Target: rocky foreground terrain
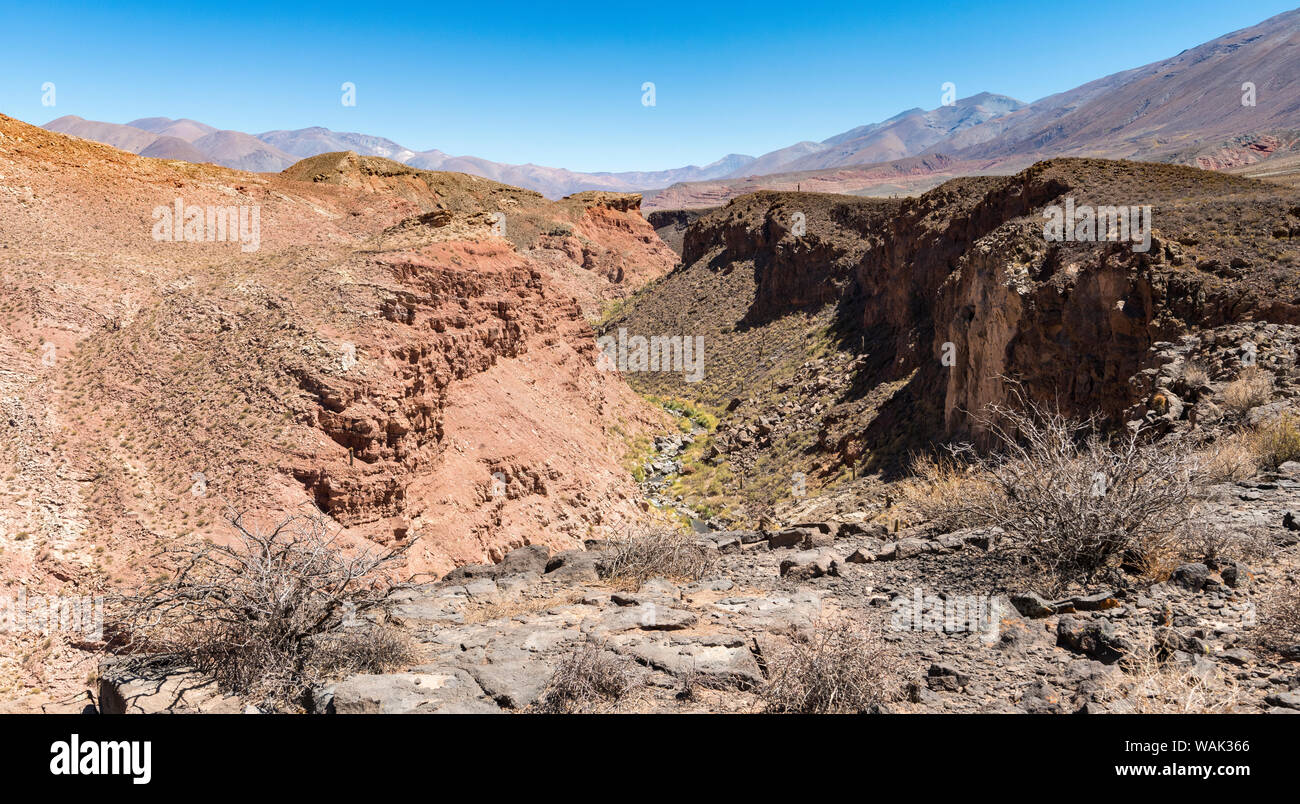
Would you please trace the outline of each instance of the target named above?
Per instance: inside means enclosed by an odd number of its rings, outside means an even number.
[[[762,528],[713,530],[670,483],[690,465],[692,447],[714,436],[680,411],[677,432],[657,436],[644,460],[642,490],[654,506],[696,523],[696,534],[664,538],[655,548],[691,552],[691,562],[628,566],[625,543],[596,540],[562,551],[535,544],[509,551],[498,563],[461,565],[437,582],[398,590],[369,618],[408,639],[412,649],[400,667],[349,676],[313,689],[302,706],[316,713],[773,712],[772,685],[798,665],[796,649],[850,621],[876,645],[884,692],[871,711],[906,713],[1300,713],[1300,631],[1296,630],[1295,603],[1300,597],[1300,462],[1292,460],[1260,472],[1250,454],[1235,453],[1231,434],[1208,408],[1233,400],[1233,382],[1208,377],[1233,373],[1242,342],[1269,344],[1267,366],[1281,382],[1242,414],[1247,421],[1267,422],[1295,407],[1299,326],[1249,323],[1155,347],[1151,383],[1176,399],[1175,408],[1140,412],[1169,441],[1190,435],[1195,423],[1215,439],[1203,457],[1210,479],[1198,488],[1180,539],[1162,567],[1057,586],[1035,569],[1022,544],[998,527],[956,527],[918,512],[909,499],[916,488],[868,477],[780,504]],[[186,668],[123,659],[105,666],[97,698],[107,712],[250,712],[258,709]],[[582,672],[607,683],[584,696],[569,693]]]
[[[558,667],[582,650],[600,650],[628,674],[628,688],[598,711],[743,712],[763,709],[758,691],[782,660],[791,638],[836,614],[874,623],[890,652],[897,697],[881,710],[900,712],[1104,713],[1202,711],[1300,713],[1300,643],[1272,651],[1258,645],[1257,630],[1276,595],[1295,595],[1300,575],[1300,462],[1253,480],[1211,487],[1201,522],[1250,535],[1262,546],[1256,562],[1182,563],[1165,582],[1075,588],[1057,598],[1042,598],[1013,550],[1003,548],[998,530],[949,531],[923,526],[893,532],[860,510],[835,521],[797,523],[777,531],[721,531],[700,539],[713,562],[696,582],[652,577],[633,585],[601,578],[602,546],[553,552],[541,544],[515,549],[494,565],[464,565],[439,582],[396,594],[384,616],[414,639],[417,659],[395,672],[356,675],[316,690],[310,705],[316,712],[361,713],[529,712],[539,708]],[[189,674],[110,665],[99,689],[105,711],[246,711],[248,705]]]

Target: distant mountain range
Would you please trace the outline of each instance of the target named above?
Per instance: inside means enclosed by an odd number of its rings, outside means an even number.
[[[1090,156],[1185,164],[1295,183],[1300,166],[1300,86],[1300,10],[1293,10],[1179,53],[1171,58],[1105,77],[1023,106],[1001,96],[976,96],[952,109],[919,114],[916,110],[876,126],[867,126],[819,143],[803,143],[802,154],[770,166],[759,160],[764,179],[736,176],[680,184],[649,193],[643,206],[648,209],[671,209],[714,205],[755,189],[815,189],[831,192],[884,195],[928,189],[953,175],[1010,174],[1039,159],[1061,156]],[[923,149],[900,159],[907,149],[890,149],[892,134],[900,129],[910,135],[899,139],[910,144],[926,143]],[[880,162],[848,168],[854,162]]]
[[[422,169],[463,172],[542,192],[552,199],[583,190],[609,190],[631,192],[646,188],[665,187],[674,183],[715,179],[732,175],[754,161],[754,157],[732,154],[703,167],[689,166],[665,171],[584,173],[529,164],[517,165],[498,163],[472,156],[452,156],[439,150],[415,151],[383,137],[351,132],[336,132],[322,127],[271,131],[255,135],[231,130],[220,130],[199,121],[158,117],[144,118],[121,124],[87,120],[70,114],[44,124],[45,129],[101,142],[143,156],[209,163],[256,172],[278,172],[304,158],[330,152],[353,151],[361,155],[381,156]]]
[[[906,174],[914,179],[929,165],[983,172],[1006,172],[1032,159],[1070,154],[1178,162],[1215,169],[1241,168],[1298,148],[1300,128],[1300,8],[1152,64],[1117,73],[1029,104],[1002,95],[981,93],[932,110],[911,109],[882,122],[863,125],[818,142],[803,141],[756,157],[732,153],[710,164],[655,171],[581,173],[561,168],[499,163],[473,156],[451,156],[439,150],[415,151],[383,137],[315,127],[250,134],[217,128],[191,119],[142,118],[123,125],[64,116],[45,124],[46,129],[102,142],[144,156],[212,163],[248,171],[279,172],[300,159],[338,150],[380,156],[423,169],[463,172],[538,191],[552,198],[584,190],[643,191],[672,187],[675,192],[658,195],[691,206],[696,195],[714,202],[732,195],[735,188],[755,189],[754,177],[778,174],[798,187],[807,179],[821,188],[870,193],[875,185],[859,185],[870,176]],[[947,159],[909,162],[911,157],[941,155]],[[899,162],[885,171],[860,168]],[[918,182],[880,186],[905,190]]]
[[[584,190],[637,191],[667,187],[676,183],[705,181],[843,165],[856,165],[910,157],[969,128],[1026,107],[1020,100],[984,93],[932,110],[912,109],[880,123],[858,127],[820,142],[803,142],[756,157],[732,153],[710,164],[655,171],[581,173],[560,168],[498,163],[472,156],[452,156],[439,150],[415,151],[383,137],[317,127],[270,131],[255,135],[216,128],[194,120],[151,117],[120,124],[86,120],[76,116],[63,116],[44,125],[45,129],[102,142],[144,156],[211,163],[249,171],[278,172],[301,159],[329,152],[348,151],[387,158],[422,169],[464,172],[531,189],[553,198]]]

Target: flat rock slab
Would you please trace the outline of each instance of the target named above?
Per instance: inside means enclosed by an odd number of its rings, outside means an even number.
[[[647,637],[620,637],[611,641],[611,648],[655,669],[680,677],[694,674],[711,686],[741,688],[751,687],[762,682],[762,673],[744,638],[739,635],[717,635],[680,639],[666,635]]]
[[[393,606],[389,610],[389,615],[395,624],[415,627],[422,623],[449,623],[458,624],[463,622],[462,611],[464,596],[452,596],[410,600]]]
[[[511,661],[473,666],[465,668],[485,693],[503,707],[513,709],[523,709],[537,701],[545,690],[554,674],[554,667],[549,663],[539,659],[528,661]]]
[[[191,669],[128,661],[108,663],[101,668],[99,688],[99,710],[103,714],[213,713],[224,714],[243,713],[246,705],[234,697],[221,694],[214,680]]]
[[[340,714],[466,714],[499,712],[501,708],[488,697],[469,673],[459,668],[419,668],[409,673],[355,675],[339,683],[334,691],[333,710]]]
[[[599,618],[584,623],[582,629],[585,634],[596,635],[634,630],[677,630],[687,628],[695,624],[698,619],[697,615],[687,609],[649,603],[642,605],[621,607]]]
[[[712,604],[715,609],[726,613],[728,622],[734,628],[769,630],[790,627],[807,627],[820,615],[822,608],[821,596],[812,590],[803,590],[790,595],[780,595],[745,597],[735,596],[721,599]]]

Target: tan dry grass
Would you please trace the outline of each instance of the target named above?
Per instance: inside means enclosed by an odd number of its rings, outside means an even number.
[[[1208,482],[1215,483],[1235,482],[1253,477],[1260,467],[1257,443],[1253,433],[1248,430],[1235,430],[1198,450],[1195,455],[1195,460],[1201,474]]]
[[[1254,365],[1243,368],[1236,379],[1226,385],[1221,391],[1219,396],[1226,410],[1239,415],[1257,406],[1267,403],[1272,397],[1274,386],[1274,378],[1271,373]]]
[[[1260,464],[1265,467],[1272,469],[1288,461],[1300,461],[1300,418],[1284,412],[1282,415],[1258,426],[1253,433],[1249,443]]]
[[[503,601],[496,601],[483,604],[468,604],[462,611],[464,624],[473,624],[509,618],[525,614],[533,614],[553,608],[575,604],[582,599],[583,593],[578,590],[571,590],[560,594],[535,598],[522,598]]]
[[[1106,697],[1127,703],[1126,712],[1134,714],[1220,714],[1237,712],[1245,705],[1245,695],[1234,675],[1219,665],[1202,665],[1201,669],[1176,664],[1161,658],[1153,633],[1144,643],[1129,654],[1122,663],[1122,672],[1117,673],[1105,687]]]

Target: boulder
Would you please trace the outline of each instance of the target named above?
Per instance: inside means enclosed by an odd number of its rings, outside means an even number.
[[[780,576],[804,579],[839,575],[839,560],[832,554],[827,551],[801,551],[780,562]]]
[[[874,523],[844,522],[839,525],[836,535],[840,539],[864,536],[871,536],[883,540],[888,534],[888,529],[884,524]]]
[[[949,665],[932,663],[927,674],[927,683],[930,689],[956,692],[970,683],[970,677],[966,674]]]
[[[1183,588],[1193,591],[1201,591],[1210,579],[1210,570],[1204,563],[1189,563],[1177,567],[1170,576],[1170,582]]]
[[[1268,704],[1275,707],[1279,707],[1292,710],[1300,710],[1300,693],[1294,692],[1271,693],[1265,699]]]
[[[536,544],[517,548],[508,552],[497,566],[499,575],[508,575],[521,574],[530,572],[540,574],[545,572],[549,562],[550,550],[546,545]]]
[[[788,528],[770,534],[768,541],[769,546],[776,549],[797,547],[804,543],[805,539],[811,539],[811,532],[802,528]]]
[[[897,544],[895,554],[895,559],[902,560],[918,556],[927,551],[925,542],[919,539],[910,538],[900,540]]]
[[[1255,576],[1247,565],[1239,561],[1231,561],[1219,571],[1225,585],[1231,588],[1246,587]]]
[[[1045,617],[1056,613],[1056,609],[1048,602],[1037,594],[1031,593],[1024,593],[1011,596],[1010,600],[1015,609],[1023,616],[1034,618]]]
[[[1120,607],[1120,602],[1113,593],[1106,591],[1090,595],[1076,596],[1045,604],[1056,614],[1099,611]]]
[[[599,581],[598,565],[604,554],[599,551],[573,549],[558,552],[549,559],[545,567],[545,578],[572,583],[593,583]]]
[[[1023,690],[1020,706],[1025,712],[1032,714],[1060,714],[1068,711],[1064,696],[1050,684],[1040,679],[1033,682]]]
[[[1253,665],[1257,660],[1256,655],[1251,651],[1241,648],[1225,650],[1218,654],[1217,658],[1237,666],[1242,667]]]
[[[1132,646],[1127,640],[1117,635],[1113,624],[1104,620],[1091,620],[1072,615],[1063,615],[1058,623],[1057,629],[1058,645],[1083,654],[1107,664],[1116,662],[1132,651]]]
[[[850,563],[869,563],[876,561],[876,551],[869,548],[859,548],[849,555],[845,560]]]
[[[949,536],[961,539],[964,544],[984,550],[989,550],[996,546],[999,538],[1005,534],[1001,527],[978,527],[953,531]]]
[[[497,565],[468,564],[457,567],[443,576],[441,580],[445,582],[463,582],[470,579],[489,578],[494,578],[498,571]]]

